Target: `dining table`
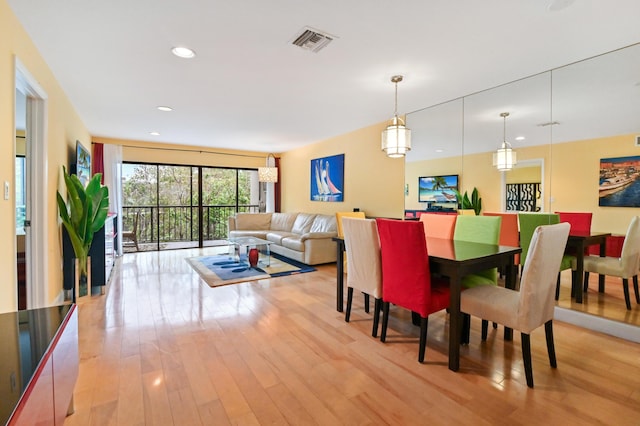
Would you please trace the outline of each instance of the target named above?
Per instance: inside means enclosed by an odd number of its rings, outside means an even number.
[[[575,270],[576,279],[572,281],[572,289],[571,293],[574,298],[576,303],[583,303],[584,274],[584,258],[587,247],[593,245],[599,245],[600,248],[599,253],[602,258],[606,255],[606,243],[607,237],[611,236],[611,233],[603,232],[575,232],[571,231],[569,235],[566,247],[566,253],[576,256],[576,272]],[[604,291],[604,285],[605,275],[599,274],[599,291]]]
[[[449,369],[456,372],[459,368],[460,350],[463,323],[460,308],[460,296],[462,289],[462,278],[466,275],[501,266],[505,272],[505,287],[515,289],[517,280],[517,266],[514,262],[515,256],[523,250],[519,247],[504,246],[464,241],[427,237],[426,242],[431,272],[448,277],[450,285],[451,296],[449,308],[450,320],[449,343]],[[345,246],[343,238],[334,237],[337,249],[337,275],[336,279],[337,311],[343,312],[344,282],[344,274],[343,263]],[[505,328],[505,339],[510,340],[512,336],[512,330]]]

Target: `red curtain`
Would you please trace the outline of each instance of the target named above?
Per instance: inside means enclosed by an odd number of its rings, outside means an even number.
[[[93,174],[100,173],[102,174],[101,179],[101,184],[105,185],[104,184],[104,163],[103,144],[99,143],[92,143],[92,169]]]
[[[275,160],[275,165],[277,168],[278,182],[274,184],[274,212],[281,212],[281,159],[276,157]]]

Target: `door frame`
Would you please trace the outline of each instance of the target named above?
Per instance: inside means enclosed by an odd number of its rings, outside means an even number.
[[[14,54],[15,88],[26,94],[26,143],[27,189],[30,217],[31,227],[26,229],[25,236],[25,265],[27,276],[27,310],[47,306],[50,301],[48,275],[49,269],[47,245],[48,241],[48,224],[47,219],[48,207],[47,190],[49,186],[47,179],[47,94],[37,81],[29,72],[22,62]]]

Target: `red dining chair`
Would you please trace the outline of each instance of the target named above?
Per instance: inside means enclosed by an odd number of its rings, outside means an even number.
[[[566,222],[570,224],[570,233],[591,233],[592,213],[584,212],[555,212],[558,214],[560,222]]]
[[[385,343],[389,316],[389,307],[391,303],[409,310],[420,316],[420,331],[419,362],[423,363],[426,347],[428,319],[429,314],[448,308],[450,301],[449,283],[445,280],[432,278],[430,271],[428,254],[423,224],[416,221],[402,221],[386,219],[377,219],[377,224],[381,247],[383,285],[382,290],[383,318],[381,336],[381,341]]]
[[[432,213],[425,213],[420,216],[420,221],[423,224],[426,237],[431,237],[447,239],[453,239],[457,215],[453,215]]]

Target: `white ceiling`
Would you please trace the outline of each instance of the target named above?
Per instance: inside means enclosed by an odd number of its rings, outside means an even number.
[[[554,0],[554,4],[573,3],[557,12],[548,10],[549,0],[323,0],[246,0],[233,2],[213,0],[64,0],[7,0],[89,129],[96,136],[272,152],[281,152],[390,119],[393,113],[394,89],[389,77],[402,73],[406,78],[399,86],[399,113],[406,113],[599,54],[640,41],[640,1]],[[294,37],[305,25],[335,35],[335,40],[317,54],[290,45]],[[188,60],[173,57],[169,49],[178,45],[194,48],[198,57]],[[169,105],[175,110],[168,113],[154,109],[159,105]]]

